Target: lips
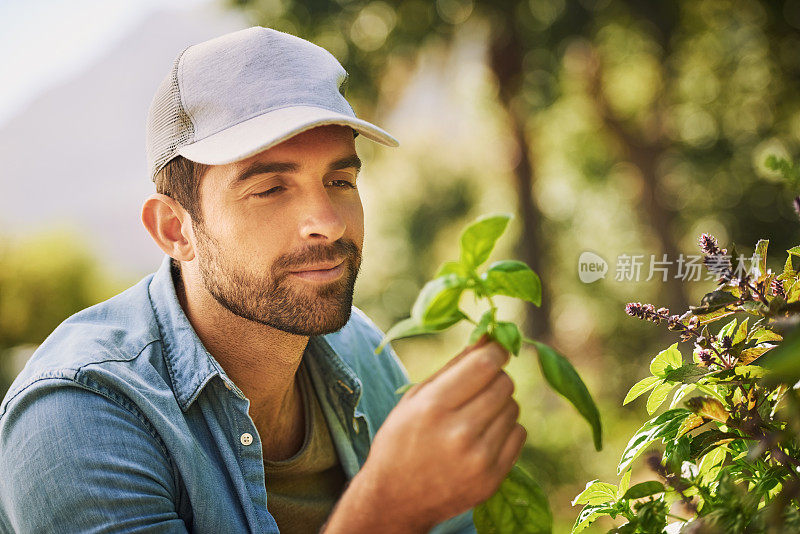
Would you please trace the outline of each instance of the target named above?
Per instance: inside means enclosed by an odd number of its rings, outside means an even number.
[[[344,260],[342,262],[328,269],[311,269],[303,271],[291,272],[292,276],[299,279],[303,279],[307,281],[320,282],[330,282],[341,278],[344,274],[346,270]],[[309,267],[317,267],[331,265],[329,264],[319,264]]]
[[[293,270],[292,272],[304,272],[321,271],[325,271],[333,269],[337,267],[345,261],[343,260],[333,263],[323,263],[307,266],[297,270]]]

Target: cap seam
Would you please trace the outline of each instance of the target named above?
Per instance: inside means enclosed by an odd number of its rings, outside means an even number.
[[[242,123],[254,118],[277,110],[295,107],[310,107],[325,110],[331,112],[342,113],[331,109],[330,108],[311,104],[293,104],[291,105],[284,105],[266,109],[255,113],[235,123],[227,125],[207,135],[200,139],[193,140],[192,143],[201,141],[216,134],[229,129]],[[350,118],[358,119],[358,117],[353,116]]]

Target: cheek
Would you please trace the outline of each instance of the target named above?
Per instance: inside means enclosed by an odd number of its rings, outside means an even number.
[[[348,227],[353,238],[361,248],[363,243],[364,231],[364,216],[363,205],[359,196],[353,202],[346,214]]]

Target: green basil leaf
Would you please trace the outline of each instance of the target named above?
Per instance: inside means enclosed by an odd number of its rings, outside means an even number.
[[[488,333],[490,324],[491,324],[493,318],[493,314],[491,309],[483,313],[475,328],[470,335],[468,342],[468,345],[472,345],[478,341],[482,335]]]
[[[589,526],[599,517],[603,515],[608,515],[614,512],[614,508],[607,504],[601,504],[597,505],[586,505],[581,511],[571,532],[572,534],[576,534],[582,531]]]
[[[761,378],[767,374],[767,370],[762,367],[755,365],[742,365],[734,367],[734,371],[736,375],[743,376],[749,379]]]
[[[661,405],[675,386],[675,383],[662,383],[654,388],[647,400],[646,408],[649,414],[653,414]]]
[[[714,467],[724,462],[728,452],[727,448],[723,446],[714,448],[711,452],[704,455],[698,463],[698,473],[702,475],[710,471]]]
[[[699,321],[698,324],[700,325],[704,325],[712,323],[734,314],[737,313],[737,309],[721,308],[704,314],[696,315]],[[749,300],[743,304],[750,304]],[[761,305],[758,303],[753,303],[759,306]]]
[[[514,465],[508,475],[501,484],[497,492],[486,501],[473,509],[473,521],[478,534],[513,534],[517,533],[530,534],[550,534],[552,530],[552,515],[546,495],[533,478],[517,465]]]
[[[800,270],[800,257],[789,253],[785,262],[783,274],[786,275],[791,275],[796,274],[797,271]],[[800,248],[800,247],[793,247],[796,248]]]
[[[636,499],[645,497],[659,493],[663,493],[667,490],[662,483],[657,481],[647,481],[635,485],[629,488],[622,498],[623,499]]]
[[[666,372],[671,369],[676,369],[682,366],[682,356],[677,347],[678,343],[676,342],[668,348],[660,352],[652,361],[650,365],[650,372],[655,376],[662,378],[666,377]]]
[[[735,345],[743,341],[747,338],[748,330],[748,325],[749,317],[745,318],[736,330],[735,334],[733,335],[732,344]]]
[[[434,279],[425,284],[421,290],[411,310],[411,316],[419,325],[427,325],[439,323],[453,315],[455,309],[457,309],[460,298],[466,284],[466,279],[454,274],[449,274]]]
[[[686,395],[694,390],[697,386],[693,383],[683,384],[677,389],[669,406],[669,410],[670,409],[674,408]]]
[[[577,504],[603,504],[617,500],[616,495],[618,488],[613,484],[602,482],[596,479],[587,483],[585,489],[573,499],[571,503],[574,507]]]
[[[522,336],[516,324],[512,322],[498,321],[495,326],[492,333],[493,338],[512,354],[518,355],[522,344]]]
[[[440,317],[438,322],[431,322],[424,325],[419,323],[413,316],[400,321],[391,327],[384,336],[379,345],[374,351],[375,354],[380,353],[387,343],[395,339],[436,332],[446,329],[463,319],[468,317],[457,308],[449,315]]]
[[[705,368],[696,364],[687,364],[671,370],[667,371],[664,376],[665,380],[672,382],[693,383],[697,382],[701,378],[708,373],[708,368]]]
[[[633,469],[628,469],[622,477],[619,486],[616,498],[618,501],[625,492],[626,492],[629,487],[631,474]]]
[[[648,446],[658,438],[667,439],[672,439],[677,433],[682,423],[691,413],[688,409],[676,408],[667,411],[652,419],[645,422],[643,426],[639,428],[629,441],[623,453],[617,469],[617,474],[621,474],[641,453]]]
[[[751,273],[755,279],[767,272],[766,260],[769,241],[762,239],[757,242],[751,262]]]
[[[513,260],[505,260],[492,263],[488,269],[481,277],[490,293],[504,295],[522,299],[539,306],[541,305],[541,283],[537,274],[524,262]]]
[[[690,306],[690,311],[695,315],[703,315],[725,308],[725,307],[738,301],[737,297],[728,292],[720,290],[716,290],[707,294],[702,297],[700,306]]]
[[[779,334],[770,329],[762,327],[755,330],[748,336],[749,340],[758,343],[773,341],[780,341],[784,338]]]
[[[459,262],[453,261],[447,261],[440,266],[435,276],[436,278],[441,277],[450,274],[454,274],[460,277],[464,278],[468,278],[470,273],[468,269],[464,265]]]
[[[482,215],[468,226],[463,232],[461,236],[460,263],[465,266],[474,269],[486,261],[494,247],[496,242],[505,230],[513,215],[509,214]]]
[[[628,392],[622,404],[626,405],[654,387],[662,380],[658,377],[654,376],[649,376],[636,383]]]
[[[705,424],[706,420],[702,417],[696,414],[692,414],[684,420],[676,436],[678,439],[687,433]]]
[[[740,439],[739,435],[732,433],[723,432],[718,430],[709,430],[694,437],[691,442],[691,448],[690,457],[695,459],[703,457],[717,447],[730,442],[736,439]]]
[[[416,320],[412,318],[407,318],[400,321],[391,327],[384,336],[379,345],[374,351],[375,355],[381,352],[387,343],[395,339],[416,335],[428,332],[428,329],[423,326],[418,324]]]
[[[537,352],[541,369],[544,376],[553,389],[567,399],[589,423],[592,429],[594,445],[597,451],[602,450],[602,443],[601,424],[599,412],[588,390],[578,374],[568,360],[559,354],[552,348],[540,342],[534,342]]]

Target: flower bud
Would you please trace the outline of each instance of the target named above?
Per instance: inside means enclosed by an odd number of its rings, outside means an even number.
[[[703,364],[707,367],[713,363],[713,355],[711,351],[707,349],[700,349],[697,353],[698,358],[701,362]]]
[[[781,298],[785,300],[788,298],[784,289],[782,281],[777,279],[775,279],[771,282],[770,287],[773,295]]]

